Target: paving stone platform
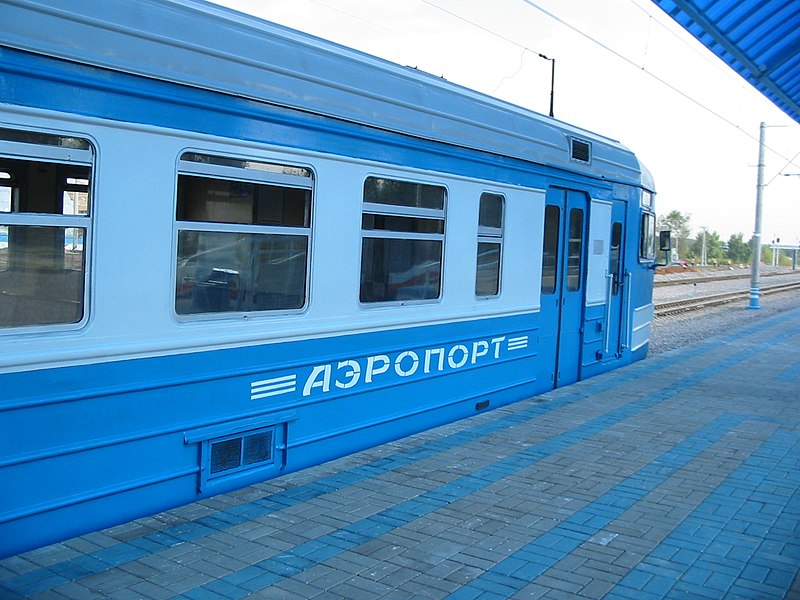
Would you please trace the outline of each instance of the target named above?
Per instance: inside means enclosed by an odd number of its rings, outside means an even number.
[[[446,598],[455,599],[544,598],[800,598],[800,309],[750,322],[746,327],[579,384],[234,493],[0,561],[0,598],[280,598],[369,599]]]

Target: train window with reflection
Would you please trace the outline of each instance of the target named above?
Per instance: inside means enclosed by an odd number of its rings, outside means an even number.
[[[546,205],[545,210],[542,263],[541,293],[548,295],[555,294],[557,285],[557,275],[560,241],[559,242],[560,224],[560,208],[552,205]]]
[[[651,261],[655,259],[655,244],[656,240],[655,231],[655,217],[652,213],[644,212],[641,218],[640,241],[639,246],[640,250],[639,254],[640,260],[647,261]]]
[[[6,129],[0,129],[0,328],[78,324],[86,316],[87,251],[91,228],[90,207],[92,170],[94,151],[90,141],[80,138]]]
[[[175,307],[178,315],[210,313],[294,310],[303,308],[306,304],[310,241],[313,176],[308,168],[206,155],[192,152],[182,155],[179,167],[176,210],[177,250]]]
[[[501,262],[503,239],[504,198],[501,194],[483,193],[480,198],[478,233],[477,265],[475,291],[476,296],[482,297],[497,296],[500,291]]]
[[[362,224],[362,251],[360,285],[360,302],[367,303],[398,301],[430,300],[440,298],[445,216],[446,189],[441,186],[409,182],[377,177],[368,177],[364,185]]]

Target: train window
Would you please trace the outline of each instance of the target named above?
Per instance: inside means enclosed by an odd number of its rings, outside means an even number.
[[[560,241],[559,242],[560,226],[560,208],[552,205],[545,206],[545,217],[543,242],[541,294],[554,294],[557,286],[557,269],[558,265]]]
[[[11,179],[11,174],[6,171],[0,172],[0,212],[11,213],[11,202],[12,188],[9,184]]]
[[[364,191],[364,202],[368,204],[375,204],[414,208],[431,209],[439,211],[444,210],[445,191],[442,187],[375,177],[370,177],[365,180]]]
[[[570,210],[567,265],[567,291],[576,291],[580,289],[582,273],[583,235],[583,216],[584,210],[574,208]]]
[[[500,288],[500,271],[503,236],[503,219],[504,197],[498,194],[482,193],[480,200],[478,236],[477,267],[475,291],[477,296],[495,296],[499,294]]]
[[[90,183],[94,153],[90,142],[80,138],[5,129],[0,129],[0,328],[46,325],[75,324],[82,321],[86,312],[87,244],[91,228],[90,211]]]
[[[312,173],[306,168],[192,153],[185,153],[181,158],[178,179],[176,214],[177,237],[176,312],[181,315],[208,313],[263,311],[299,309],[305,306],[311,225]]]
[[[641,219],[640,242],[640,250],[639,255],[641,260],[650,261],[655,260],[655,243],[656,239],[655,232],[655,216],[651,213],[643,212]]]
[[[445,215],[445,187],[369,176],[364,183],[364,201],[362,219],[362,249],[360,299],[362,303],[435,299],[440,297]]]

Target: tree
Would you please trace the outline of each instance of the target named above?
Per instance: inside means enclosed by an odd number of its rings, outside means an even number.
[[[724,261],[725,256],[720,235],[716,232],[700,232],[697,236],[691,248],[691,254],[701,261],[702,257],[703,239],[705,235],[706,260],[706,264],[718,264]]]
[[[671,231],[671,236],[675,241],[675,252],[680,256],[681,241],[687,240],[691,234],[691,230],[689,226],[691,215],[682,213],[676,209],[665,215],[659,216],[657,220],[657,228],[659,232],[667,230]]]
[[[728,249],[727,254],[729,259],[734,263],[746,264],[752,261],[752,247],[750,244],[743,242],[743,233],[736,233],[731,236],[728,241]]]

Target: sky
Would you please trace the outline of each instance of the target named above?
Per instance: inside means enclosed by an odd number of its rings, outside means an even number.
[[[763,207],[762,241],[796,244],[800,239],[800,127],[648,0],[379,0],[213,0],[219,4],[332,41],[402,65],[415,67],[460,85],[544,114],[549,112],[551,63],[538,54],[555,59],[554,117],[617,140],[632,150],[653,174],[657,191],[656,208],[660,215],[676,210],[689,215],[693,235],[705,227],[725,240],[739,232],[748,240],[754,231],[760,121],[767,123]]]

